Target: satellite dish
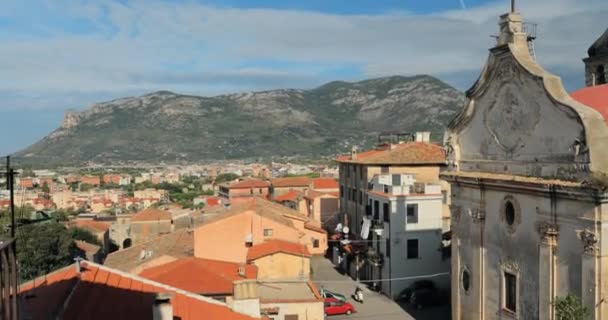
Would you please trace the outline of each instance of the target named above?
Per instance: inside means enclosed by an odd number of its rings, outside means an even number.
[[[349,227],[345,226],[344,228],[343,226],[343,232],[342,230],[343,233],[348,234],[349,232]]]

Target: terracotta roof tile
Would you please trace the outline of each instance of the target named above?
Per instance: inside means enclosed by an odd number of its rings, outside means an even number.
[[[173,215],[169,212],[161,210],[154,208],[148,208],[135,214],[131,219],[132,222],[137,221],[143,222],[146,221],[170,220],[171,220]]]
[[[143,277],[195,293],[207,295],[218,295],[223,294],[232,295],[233,289],[233,280],[254,279],[257,277],[257,266],[242,264],[191,257],[181,259],[165,264],[144,270],[139,274]],[[239,275],[239,269],[241,266],[245,272],[243,276]]]
[[[571,97],[583,104],[592,108],[599,112],[603,116],[604,120],[608,123],[608,84],[604,84],[602,85],[594,86],[583,88],[572,93],[571,92]]]
[[[296,201],[303,195],[302,192],[295,190],[290,190],[290,191],[284,194],[278,196],[274,198],[274,201],[278,202],[289,201]]]
[[[88,262],[81,262],[82,270],[80,274],[76,273],[74,265],[59,270],[24,284],[20,288],[20,292],[27,298],[22,301],[23,313],[24,317],[35,319],[53,318],[59,316],[60,308],[65,307],[61,319],[111,319],[115,320],[128,319],[151,319],[153,302],[156,293],[166,292],[172,294],[171,303],[173,307],[173,316],[183,320],[194,319],[212,319],[245,320],[257,319],[246,315],[232,311],[229,306],[218,301],[163,284],[96,264]]]
[[[440,146],[432,143],[416,142],[410,142],[396,145],[391,149],[374,150],[358,153],[357,158],[353,160],[350,155],[338,157],[337,162],[351,163],[385,165],[396,164],[394,165],[419,164],[445,164],[445,156],[444,149]]]
[[[87,229],[91,230],[95,232],[104,232],[108,230],[110,228],[110,224],[104,222],[92,220],[75,220],[67,223],[68,228],[69,227],[75,227]]]
[[[105,265],[128,272],[131,272],[140,266],[155,258],[163,256],[170,256],[178,259],[193,256],[194,248],[194,237],[192,232],[185,229],[180,229],[166,235],[161,236],[144,243],[135,245],[129,248],[120,250],[109,254],[104,262]],[[140,258],[142,250],[150,251],[151,256],[143,260]]]
[[[270,186],[270,182],[258,179],[244,179],[244,180],[236,182],[231,183],[225,186],[230,189],[252,188],[266,188]]]
[[[311,178],[307,177],[288,177],[284,178],[279,178],[271,179],[271,183],[273,187],[304,187],[309,186],[311,182]]]
[[[315,178],[317,179],[313,179],[312,186],[313,189],[339,189],[339,185],[337,181],[335,179],[331,178]]]
[[[311,255],[305,246],[301,244],[275,239],[264,242],[253,246],[249,248],[247,256],[247,261],[255,260],[259,258],[281,252],[295,255],[300,256],[310,257]]]

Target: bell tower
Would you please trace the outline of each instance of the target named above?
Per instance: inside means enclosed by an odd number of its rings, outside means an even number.
[[[588,57],[583,60],[585,64],[585,74],[586,86],[594,86],[608,83],[608,29],[588,48]]]

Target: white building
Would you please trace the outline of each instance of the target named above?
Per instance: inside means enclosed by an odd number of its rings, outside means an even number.
[[[369,245],[367,271],[370,280],[401,278],[398,280],[380,281],[376,283],[387,296],[395,298],[413,282],[424,279],[432,280],[439,288],[449,288],[450,258],[444,254],[447,250],[442,244],[443,228],[443,205],[444,199],[440,184],[416,183],[414,174],[382,174],[374,176],[367,192],[368,204],[367,216],[363,220],[361,238],[371,240]],[[416,277],[416,279],[404,279],[402,278]]]

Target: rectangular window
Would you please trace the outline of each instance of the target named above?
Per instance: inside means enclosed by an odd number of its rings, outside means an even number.
[[[313,238],[313,248],[319,248],[319,239],[317,239]]]
[[[448,195],[447,190],[443,190],[441,191],[443,199],[443,204],[447,204],[448,202]]]
[[[418,259],[419,257],[419,243],[418,239],[408,239],[407,242],[407,259]]]
[[[359,190],[358,193],[359,202],[362,206],[363,204],[363,194],[361,190]]]
[[[387,238],[386,241],[386,257],[390,258],[391,252],[391,247],[390,238]]]
[[[273,236],[273,229],[264,229],[264,235],[265,237],[269,237]]]
[[[389,203],[383,203],[383,215],[384,219],[382,219],[386,222],[390,222],[390,216]]]
[[[418,204],[408,204],[407,207],[407,218],[406,222],[409,224],[410,223],[418,223]]]
[[[374,220],[379,220],[379,201],[375,200],[374,203],[373,208],[374,208],[373,212],[374,216]]]
[[[393,174],[392,177],[392,185],[395,186],[400,186],[401,184],[401,174]]]
[[[504,307],[505,309],[514,313],[517,311],[517,294],[516,296],[517,290],[517,279],[515,275],[505,271],[504,276]]]
[[[343,198],[344,196],[344,186],[341,185],[340,188],[340,197]]]
[[[388,174],[389,172],[389,166],[384,166],[386,165],[382,166],[381,167],[381,173],[384,174]]]

